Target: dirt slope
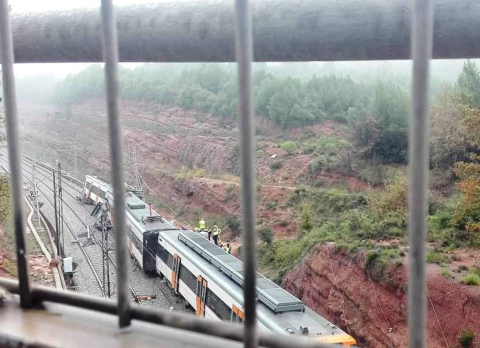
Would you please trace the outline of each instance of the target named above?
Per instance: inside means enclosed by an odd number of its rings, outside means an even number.
[[[318,313],[341,326],[344,330],[351,333],[362,347],[388,348],[393,347],[407,347],[406,328],[407,321],[406,302],[406,271],[404,265],[391,266],[384,274],[367,273],[363,255],[358,255],[354,258],[341,252],[335,252],[333,245],[317,245],[309,255],[286,275],[283,284],[287,290],[300,298]],[[480,331],[480,288],[472,286],[467,286],[445,278],[434,270],[430,270],[427,281],[429,298],[428,313],[428,347],[459,347],[458,338],[464,328],[476,332]],[[380,281],[370,280],[369,274],[375,279],[379,277]],[[476,342],[480,343],[478,336]]]

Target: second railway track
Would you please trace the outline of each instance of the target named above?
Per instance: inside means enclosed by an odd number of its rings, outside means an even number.
[[[91,272],[88,276],[85,267],[76,267],[75,282],[79,291],[98,296],[104,296],[105,292],[99,276],[103,274],[102,267],[102,259],[101,240],[96,235],[95,229],[92,229],[92,244],[86,244],[82,242],[81,232],[86,233],[87,226],[94,223],[95,219],[90,216],[91,210],[76,200],[76,195],[80,194],[81,188],[68,180],[62,180],[62,189],[65,194],[63,198],[63,204],[67,208],[64,212],[65,224],[70,233],[66,234],[65,249],[68,255],[73,255],[75,262],[79,262],[79,256],[86,261]],[[134,300],[136,300],[141,304],[164,308],[172,308],[181,311],[185,309],[179,304],[180,300],[171,290],[168,285],[159,278],[146,275],[133,262],[129,262],[130,279],[135,286],[129,285]],[[42,210],[48,215],[51,220],[54,215],[53,208],[53,186],[52,171],[37,164],[36,169],[38,191],[43,195],[46,201]],[[116,296],[116,281],[115,270],[116,266],[114,258],[108,254],[109,263],[114,267],[110,267],[111,273],[112,298]],[[21,158],[24,169],[24,178],[30,182],[32,175],[32,161],[26,158]],[[144,301],[138,299],[140,294],[157,295],[155,299]],[[6,155],[0,159],[4,165],[8,165]],[[114,239],[109,235],[109,243],[114,247]],[[85,213],[84,220],[78,212],[79,209]],[[97,283],[96,289],[92,289],[92,283]],[[69,217],[70,213],[73,214],[73,219]],[[73,247],[76,243],[77,247]],[[82,255],[77,252],[80,251]]]

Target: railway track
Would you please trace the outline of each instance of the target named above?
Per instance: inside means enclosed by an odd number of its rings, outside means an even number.
[[[92,272],[93,277],[97,284],[99,292],[97,291],[93,291],[89,285],[85,292],[94,295],[104,295],[103,287],[98,274],[94,267],[91,259],[85,249],[81,243],[77,243],[79,249],[83,255],[84,258]],[[70,233],[76,242],[78,241],[77,237],[70,224],[67,223],[67,228]],[[8,164],[6,160],[3,157],[0,161],[5,169],[9,174]],[[46,196],[44,196],[47,201],[53,206],[53,202]],[[23,173],[24,178],[28,180],[28,177]],[[43,192],[39,187],[39,191],[43,193]]]
[[[90,217],[92,209],[88,209],[85,205],[81,204],[76,200],[76,196],[80,194],[80,186],[81,182],[73,183],[67,180],[62,181],[64,208],[64,216],[66,216],[66,224],[74,243],[78,244],[87,262],[101,291],[101,295],[105,296],[105,290],[100,278],[101,273],[103,276],[101,256],[101,238],[95,234],[100,233],[93,228],[91,235],[94,244],[85,245],[78,235],[78,231],[82,230],[86,231],[87,227],[95,222],[95,219]],[[129,266],[130,276],[135,286],[130,285],[130,290],[134,300],[141,304],[172,308],[181,311],[185,310],[183,305],[179,305],[180,300],[171,290],[169,286],[163,282],[158,277],[154,278],[146,275],[132,261]],[[38,186],[39,190],[48,202],[51,208],[53,208],[53,199],[47,198],[53,195],[52,171],[44,167],[37,165],[36,167]],[[116,277],[115,275],[116,265],[114,258],[108,253],[108,259],[113,267],[110,267],[111,272],[112,288],[115,289]],[[23,157],[24,173],[24,177],[28,180],[30,180],[25,173],[32,175],[31,167],[32,163],[29,159]],[[138,298],[142,293],[152,295],[158,293],[163,295],[154,300],[143,301]],[[109,243],[114,248],[115,242],[111,235],[108,233]],[[68,213],[74,214],[74,227],[73,225]],[[78,212],[79,209],[85,213],[86,221]],[[93,294],[98,296],[98,291]],[[93,247],[97,252],[93,252]],[[115,297],[115,291],[112,296]]]

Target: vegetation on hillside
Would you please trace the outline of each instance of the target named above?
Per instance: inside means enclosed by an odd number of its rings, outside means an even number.
[[[298,188],[288,203],[299,211],[300,227],[305,221],[312,227],[308,229],[301,228],[293,241],[278,240],[261,243],[260,266],[273,277],[280,276],[306,254],[318,242],[335,242],[337,250],[354,251],[361,249],[366,250],[365,266],[383,269],[389,262],[401,262],[407,239],[407,179],[403,171],[398,170],[396,175],[391,176],[381,191],[357,193],[335,188]],[[430,192],[428,241],[434,246],[427,255],[427,262],[446,266],[452,261],[447,253],[457,247],[480,247],[480,74],[474,63],[467,62],[456,84],[441,87],[436,94],[433,109],[431,172],[442,171],[453,186],[457,188],[456,192],[446,195],[434,189]],[[368,149],[376,149],[374,155],[402,161],[406,155],[398,150],[403,148],[402,141],[397,135],[399,122],[394,122],[395,126],[377,128],[379,143],[361,148],[360,154],[368,155]],[[323,151],[321,165],[316,161],[311,163],[311,171],[333,161],[327,159],[332,155],[338,162],[343,144],[323,138],[328,150],[318,145],[308,152]],[[368,137],[360,138],[375,140],[375,127],[385,121],[366,117],[358,120],[360,133],[353,132],[355,136],[363,136],[360,132],[370,132]],[[470,273],[461,280],[466,284],[478,285],[478,274]],[[397,109],[391,106],[385,107],[385,118],[390,119],[388,115],[393,110],[400,110],[396,115],[408,112],[402,106]],[[401,127],[409,127],[405,120]],[[357,146],[362,142],[356,139]],[[387,100],[396,100],[393,96]],[[434,179],[432,187],[437,185]],[[392,152],[382,152],[387,149]]]
[[[355,80],[349,77],[332,74],[307,75],[282,73],[265,65],[256,65],[254,71],[255,110],[258,118],[266,119],[284,129],[300,126],[309,126],[329,120],[337,124],[342,133],[315,138],[311,136],[293,140],[284,138],[278,145],[291,157],[300,153],[311,155],[312,159],[307,168],[314,187],[298,188],[292,196],[289,203],[298,213],[298,234],[294,241],[276,240],[270,233],[272,226],[259,225],[262,252],[260,262],[263,266],[283,270],[293,265],[315,244],[322,241],[332,241],[346,250],[373,249],[369,263],[380,264],[384,260],[395,260],[400,257],[406,240],[407,210],[407,181],[404,167],[407,163],[409,114],[409,92],[404,79]],[[479,246],[480,227],[480,74],[475,63],[467,61],[455,84],[438,84],[432,96],[431,161],[432,178],[429,211],[429,239],[436,247],[429,255],[429,261],[443,265],[449,262],[449,257],[443,257],[443,252],[459,246]],[[133,69],[122,69],[120,78],[122,98],[156,103],[216,115],[222,123],[231,123],[237,116],[236,70],[233,64],[218,64],[150,65],[146,64]],[[94,65],[77,74],[69,76],[56,85],[54,102],[68,113],[70,106],[90,99],[103,97],[103,72],[100,66]],[[376,186],[384,187],[374,192],[351,193],[344,188],[324,188],[321,181],[314,181],[316,176],[326,171],[357,176]],[[280,158],[268,163],[272,172],[281,171],[284,164]],[[376,246],[379,240],[395,240],[394,247],[380,248]],[[264,158],[264,151],[261,147],[255,155],[259,158]],[[179,177],[188,180],[191,173],[182,172]],[[273,212],[277,208],[277,202],[266,207]]]

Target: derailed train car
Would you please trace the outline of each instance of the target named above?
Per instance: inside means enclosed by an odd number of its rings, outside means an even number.
[[[244,319],[243,300],[243,265],[241,261],[221,249],[196,232],[177,229],[133,193],[126,191],[127,226],[129,233],[128,237],[129,251],[146,273],[157,274],[167,279],[175,293],[183,297],[195,311],[196,315],[210,319],[242,323]],[[347,347],[356,344],[355,340],[335,325],[305,306],[303,302],[257,272],[258,324],[260,328],[284,334],[304,336],[327,343],[339,344]],[[104,194],[99,194],[98,205],[113,205],[113,197],[109,188]],[[89,183],[95,182],[90,176]],[[108,187],[98,185],[99,189]]]

